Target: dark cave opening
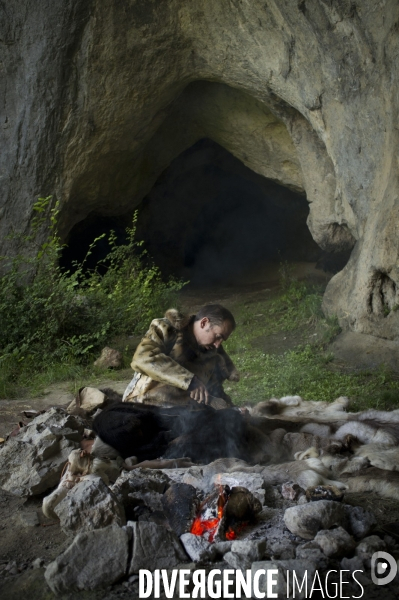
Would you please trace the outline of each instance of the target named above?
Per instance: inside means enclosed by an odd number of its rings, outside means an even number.
[[[63,271],[67,270],[76,271],[76,265],[84,264],[84,271],[97,268],[101,274],[106,270],[106,266],[101,264],[110,252],[111,248],[109,241],[109,237],[112,230],[115,234],[116,238],[116,243],[120,245],[126,243],[127,239],[126,227],[131,226],[132,222],[132,214],[119,216],[104,216],[100,214],[90,213],[86,218],[78,223],[72,228],[62,252],[59,263]]]
[[[138,234],[163,272],[181,276],[196,284],[235,283],[250,269],[256,269],[267,263],[286,261],[302,261],[315,262],[320,258],[322,251],[314,241],[306,224],[309,208],[305,195],[282,186],[255,173],[221,146],[208,139],[202,139],[175,159],[159,178],[148,195],[143,199],[138,226]]]
[[[314,241],[306,224],[309,209],[306,196],[255,173],[221,146],[209,139],[202,139],[178,156],[161,175],[138,208],[137,239],[142,240],[149,255],[165,276],[171,275],[189,280],[194,284],[203,285],[219,283],[236,284],[250,270],[260,269],[269,264],[285,261],[319,263],[321,268],[327,264],[327,270],[333,272],[342,269],[348,257],[336,256],[323,252]],[[104,259],[109,249],[107,235],[114,230],[119,244],[126,241],[125,228],[131,226],[134,208],[131,212],[113,217],[92,213],[71,230],[60,263],[64,269],[73,267],[73,261],[82,262],[93,239],[105,233],[106,237],[98,242],[86,262],[86,268],[93,268],[98,261]]]

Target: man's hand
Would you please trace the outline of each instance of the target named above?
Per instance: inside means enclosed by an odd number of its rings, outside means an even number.
[[[199,403],[203,403],[208,404],[210,396],[208,391],[206,387],[197,376],[194,375],[189,387],[188,390],[190,393],[190,397]]]

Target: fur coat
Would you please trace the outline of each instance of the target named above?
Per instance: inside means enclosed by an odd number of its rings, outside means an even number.
[[[148,331],[136,349],[131,365],[135,373],[123,396],[123,401],[170,406],[187,403],[189,399],[188,389],[195,374],[205,384],[210,394],[216,399],[223,400],[223,404],[219,402],[221,408],[231,404],[231,400],[223,390],[223,380],[238,381],[239,376],[232,361],[222,347],[218,349],[205,351],[199,347],[189,325],[193,322],[194,317],[185,317],[174,309],[170,309],[165,314],[164,318],[152,320]]]

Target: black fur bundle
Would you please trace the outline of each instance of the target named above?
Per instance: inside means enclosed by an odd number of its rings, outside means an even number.
[[[198,405],[168,408],[119,402],[106,407],[93,421],[93,429],[102,440],[117,450],[123,458],[136,455],[139,461],[155,459],[161,456],[165,458],[189,457],[196,462],[209,462],[221,457],[230,457],[245,458],[245,422],[239,411],[232,409],[216,410],[208,406]]]

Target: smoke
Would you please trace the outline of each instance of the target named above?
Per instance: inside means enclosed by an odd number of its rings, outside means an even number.
[[[208,406],[198,405],[169,408],[164,408],[147,405],[143,406],[126,403],[116,403],[104,409],[93,421],[93,429],[102,440],[117,450],[122,457],[137,456],[139,461],[155,459],[160,457],[169,458],[190,457],[194,462],[209,463],[220,457],[232,457],[249,460],[246,423],[240,412],[235,409],[216,410]]]

